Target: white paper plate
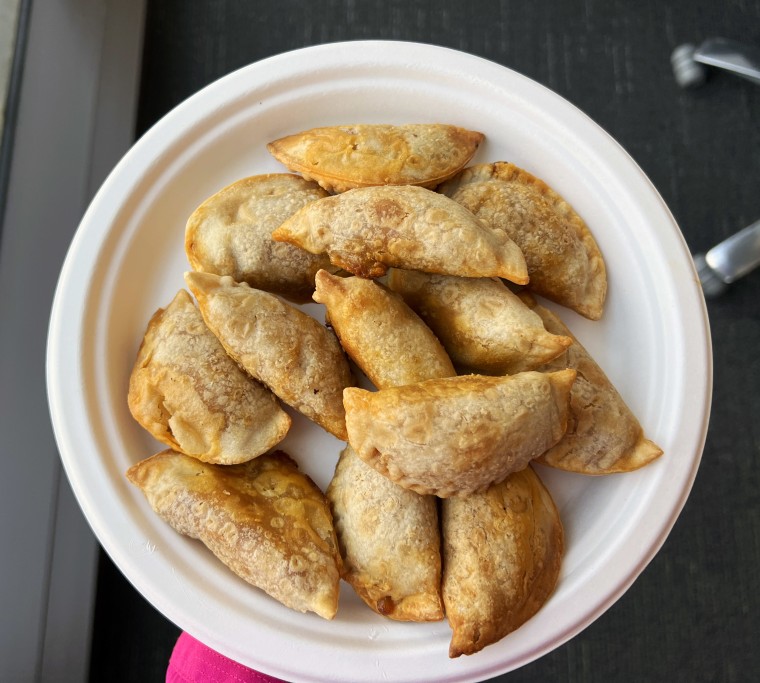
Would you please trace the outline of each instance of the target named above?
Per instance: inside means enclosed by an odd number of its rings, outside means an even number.
[[[451,50],[409,43],[356,42],[318,46],[285,54],[246,67],[214,83],[172,111],[135,145],[108,178],[83,218],[63,268],[52,313],[47,363],[50,407],[63,463],[83,511],[104,548],[131,582],[162,614],[213,648],[246,665],[292,681],[476,681],[526,664],[569,639],[606,610],[636,578],[664,541],[688,495],[704,444],[711,387],[710,339],[704,303],[686,245],[667,208],[640,169],[612,139],[582,113],[552,92],[501,66]],[[225,185],[247,175],[284,170],[265,152],[266,141],[314,126],[362,122],[447,122],[484,132],[488,138],[474,161],[509,160],[546,180],[585,217],[605,257],[609,274],[609,293],[604,320],[594,323],[562,310],[563,318],[611,377],[652,438],[666,451],[663,459],[637,472],[597,479],[540,469],[556,500],[566,528],[567,552],[558,588],[546,606],[520,630],[474,656],[448,660],[448,624],[400,624],[376,616],[344,585],[338,615],[332,622],[290,611],[234,576],[198,542],[179,536],[152,512],[142,494],[123,477],[128,466],[162,449],[131,419],[126,402],[128,376],[149,317],[182,287],[184,222],[198,204]],[[284,445],[322,488],[328,483],[341,443],[298,418]],[[306,308],[321,317],[319,306]]]

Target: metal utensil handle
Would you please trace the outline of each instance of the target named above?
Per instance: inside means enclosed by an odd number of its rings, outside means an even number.
[[[756,83],[760,83],[760,50],[753,46],[740,43],[736,41],[723,38],[711,38],[704,41],[693,53],[693,59],[700,63],[724,69]]]
[[[754,223],[715,246],[704,255],[707,263],[725,283],[730,283],[747,274],[760,264],[760,219]]]

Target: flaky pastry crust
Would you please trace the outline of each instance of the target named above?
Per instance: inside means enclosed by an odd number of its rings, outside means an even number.
[[[400,294],[413,310],[422,318],[438,337],[452,360],[462,371],[498,375],[535,369],[562,353],[572,343],[568,336],[552,334],[545,329],[540,317],[529,308],[499,280],[488,278],[465,278],[392,269],[388,279],[389,287]]]
[[[346,353],[378,388],[403,385],[438,377],[454,376],[456,372],[442,345],[430,329],[404,302],[402,298],[376,282],[356,277],[342,278],[321,270],[316,277],[316,290],[312,299],[325,305],[329,321]]]
[[[320,268],[331,269],[327,256],[311,254],[292,245],[272,240],[271,233],[286,219],[309,202],[327,196],[326,192],[315,184],[293,174],[267,174],[244,178],[224,188],[206,200],[193,213],[187,222],[185,234],[185,249],[191,267],[197,271],[230,276],[238,282],[245,282],[253,287],[276,293],[300,302],[309,300],[314,288],[314,276]]]
[[[529,290],[570,308],[593,321],[602,317],[607,288],[606,269],[602,255],[587,225],[565,200],[541,180],[511,163],[498,162],[472,166],[440,187],[440,191],[466,207],[491,228],[506,232],[523,251],[530,279]]]
[[[335,335],[315,319],[271,294],[250,287],[244,283],[236,283],[232,278],[188,271],[184,276],[188,286],[196,297],[204,320],[230,355],[252,376],[266,385],[283,401],[340,439],[346,440],[345,413],[342,403],[342,390],[353,383],[350,368]]]
[[[348,445],[341,455],[326,494],[332,509],[335,527],[344,563],[343,577],[369,607],[381,615],[400,621],[436,621],[444,618],[440,592],[441,576],[440,535],[435,497],[420,495],[396,485],[363,462]]]
[[[432,188],[459,172],[471,159],[484,138],[484,134],[445,124],[413,124],[399,125],[377,124],[354,125],[315,128],[276,140],[266,145],[270,153],[290,170],[303,174],[305,178],[313,179],[330,192],[342,192],[353,188],[380,185],[416,185]]]
[[[142,490],[154,510],[178,532],[200,540],[237,575],[292,609],[302,612],[312,611],[327,619],[333,619],[337,610],[341,561],[328,503],[322,493],[287,454],[279,451],[240,465],[224,466],[206,464],[173,451],[168,450],[136,464],[127,471],[127,478]]]
[[[157,439],[174,449],[207,462],[229,464],[244,462],[265,452],[281,441],[288,431],[291,421],[270,391],[240,370],[205,324],[200,313],[185,290],[180,290],[169,306],[156,312],[150,320],[136,359],[129,381],[128,404],[133,417]]]
[[[327,253],[332,264],[362,277],[380,277],[392,266],[407,269],[472,277],[502,277],[520,284],[527,283],[527,271],[522,253],[505,231],[487,227],[466,208],[445,196],[417,186],[385,186],[354,189],[339,195],[318,200],[302,208],[273,232],[273,240],[288,242],[316,254]]]
[[[452,658],[477,652],[515,630],[536,613],[551,595],[557,583],[563,552],[563,531],[558,513],[550,494],[529,465],[481,493],[448,499],[442,501],[443,556],[444,560],[443,597],[447,618],[453,631],[449,652]]]
[[[548,330],[571,337],[573,342],[566,352],[540,369],[549,372],[565,366],[577,370],[577,378],[571,391],[568,428],[562,439],[539,458],[540,462],[560,469],[585,474],[598,475],[633,471],[662,456],[662,449],[646,437],[639,422],[615,387],[595,361],[556,315],[542,306],[535,305],[533,309],[541,318]]]
[[[419,493],[446,497],[480,491],[526,465],[557,442],[565,432],[570,390],[575,377],[575,370],[564,370],[553,373],[526,372],[506,377],[493,377],[472,375],[430,380],[414,384],[371,392],[358,388],[344,389],[344,401],[349,442],[362,460],[396,483]]]

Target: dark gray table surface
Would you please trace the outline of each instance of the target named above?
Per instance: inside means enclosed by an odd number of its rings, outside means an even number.
[[[148,4],[137,136],[171,108],[213,80],[243,65],[290,49],[332,41],[379,38],[427,42],[463,50],[503,64],[553,89],[593,118],[626,148],[656,186],[678,221],[693,252],[704,250],[760,216],[758,185],[760,86],[716,72],[702,88],[683,92],[674,84],[668,55],[677,44],[718,35],[760,45],[760,1],[668,2],[664,0],[582,0],[522,2],[487,0],[422,2],[391,0],[375,4],[356,1],[300,2],[289,0],[249,2],[164,0]],[[760,269],[708,304],[714,348],[714,395],[710,428],[700,471],[688,502],[665,545],[634,585],[609,611],[573,640],[528,666],[494,680],[525,681],[760,681],[760,304]],[[126,582],[105,556],[101,557],[91,671],[92,681],[162,681],[178,629],[153,610]]]

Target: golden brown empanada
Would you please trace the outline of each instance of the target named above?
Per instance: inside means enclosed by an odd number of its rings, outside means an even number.
[[[323,494],[287,454],[280,451],[262,456],[242,465],[222,466],[205,464],[168,449],[137,464],[127,471],[127,478],[142,490],[154,510],[178,532],[200,540],[225,564],[240,577],[261,589],[288,607],[301,612],[312,611],[327,619],[332,619],[337,610],[341,561],[328,503]]]
[[[452,658],[477,652],[518,628],[538,611],[554,591],[560,570],[563,551],[563,531],[557,510],[549,493],[529,465],[481,493],[446,499],[442,503],[443,553],[443,598],[447,617],[453,631],[449,654]]]
[[[329,259],[323,255],[315,255],[288,244],[272,241],[271,234],[282,222],[307,203],[326,196],[326,192],[313,183],[293,174],[269,174],[244,178],[224,188],[206,200],[188,219],[185,235],[185,249],[191,267],[197,271],[230,276],[238,282],[246,282],[253,287],[276,293],[298,301],[308,301],[314,288],[314,276],[320,268],[330,268]]]
[[[400,487],[378,473],[359,458],[348,445],[341,455],[326,494],[332,508],[335,527],[344,563],[343,577],[372,610],[398,621],[436,621],[444,618],[440,592],[441,573],[440,536],[435,497],[421,495]]]
[[[244,462],[264,453],[285,438],[292,420],[281,408],[271,392],[242,372],[204,323],[202,316],[185,290],[180,290],[166,309],[159,309],[150,320],[130,377],[128,397],[129,408],[136,420],[158,440],[181,452],[207,462],[229,464]]]
[[[493,377],[473,375],[429,380],[414,384],[371,392],[358,388],[348,388],[343,392],[349,443],[362,459],[391,480],[414,491],[443,497],[480,491],[522,468],[557,442],[565,432],[570,391],[575,375],[574,369],[550,373],[527,372],[505,377]]]
[[[315,180],[330,192],[342,192],[353,188],[380,185],[417,185],[432,188],[454,175],[469,162],[484,138],[483,134],[450,125],[438,124],[410,124],[404,125],[362,124],[358,125],[316,128],[275,140],[267,145],[267,150],[290,170],[302,173],[305,178]]]
[[[313,296],[315,301],[325,304],[329,320],[346,352],[378,388],[403,385],[438,377],[454,376],[456,372],[444,348],[430,329],[404,302],[402,298],[374,281],[355,277],[342,278],[320,270],[316,277],[316,290]]]
[[[414,311],[420,315],[438,337],[454,363],[466,371],[499,375],[534,369],[562,353],[571,343],[570,337],[555,335],[547,332],[539,316],[531,310],[499,280],[488,278],[465,278],[392,269],[388,281],[390,288],[399,293]]]
[[[349,366],[335,335],[312,317],[270,294],[236,282],[229,277],[188,271],[184,278],[198,301],[203,318],[227,351],[246,371],[269,387],[279,398],[340,439],[346,440],[345,415],[342,403],[342,390],[353,383]]]
[[[533,310],[540,316],[548,330],[571,337],[573,342],[566,352],[540,369],[548,372],[566,367],[575,368],[578,374],[570,395],[570,410],[567,430],[562,439],[539,458],[543,464],[578,473],[598,475],[630,471],[640,468],[662,455],[662,449],[645,437],[641,426],[618,392],[601,369],[558,317],[546,308],[535,304]]]
[[[391,266],[427,272],[476,277],[499,276],[520,284],[527,283],[527,271],[521,251],[504,231],[487,227],[463,206],[440,194],[415,186],[386,186],[354,189],[339,195],[318,200],[302,208],[273,232],[273,239],[291,243],[315,254],[327,253],[332,264],[363,277],[380,277]]]
[[[529,289],[594,320],[601,318],[607,288],[606,271],[601,253],[588,227],[567,202],[538,178],[510,163],[498,162],[470,167],[438,189],[445,194],[469,209],[488,226],[507,233],[519,246],[524,254],[530,278]]]

